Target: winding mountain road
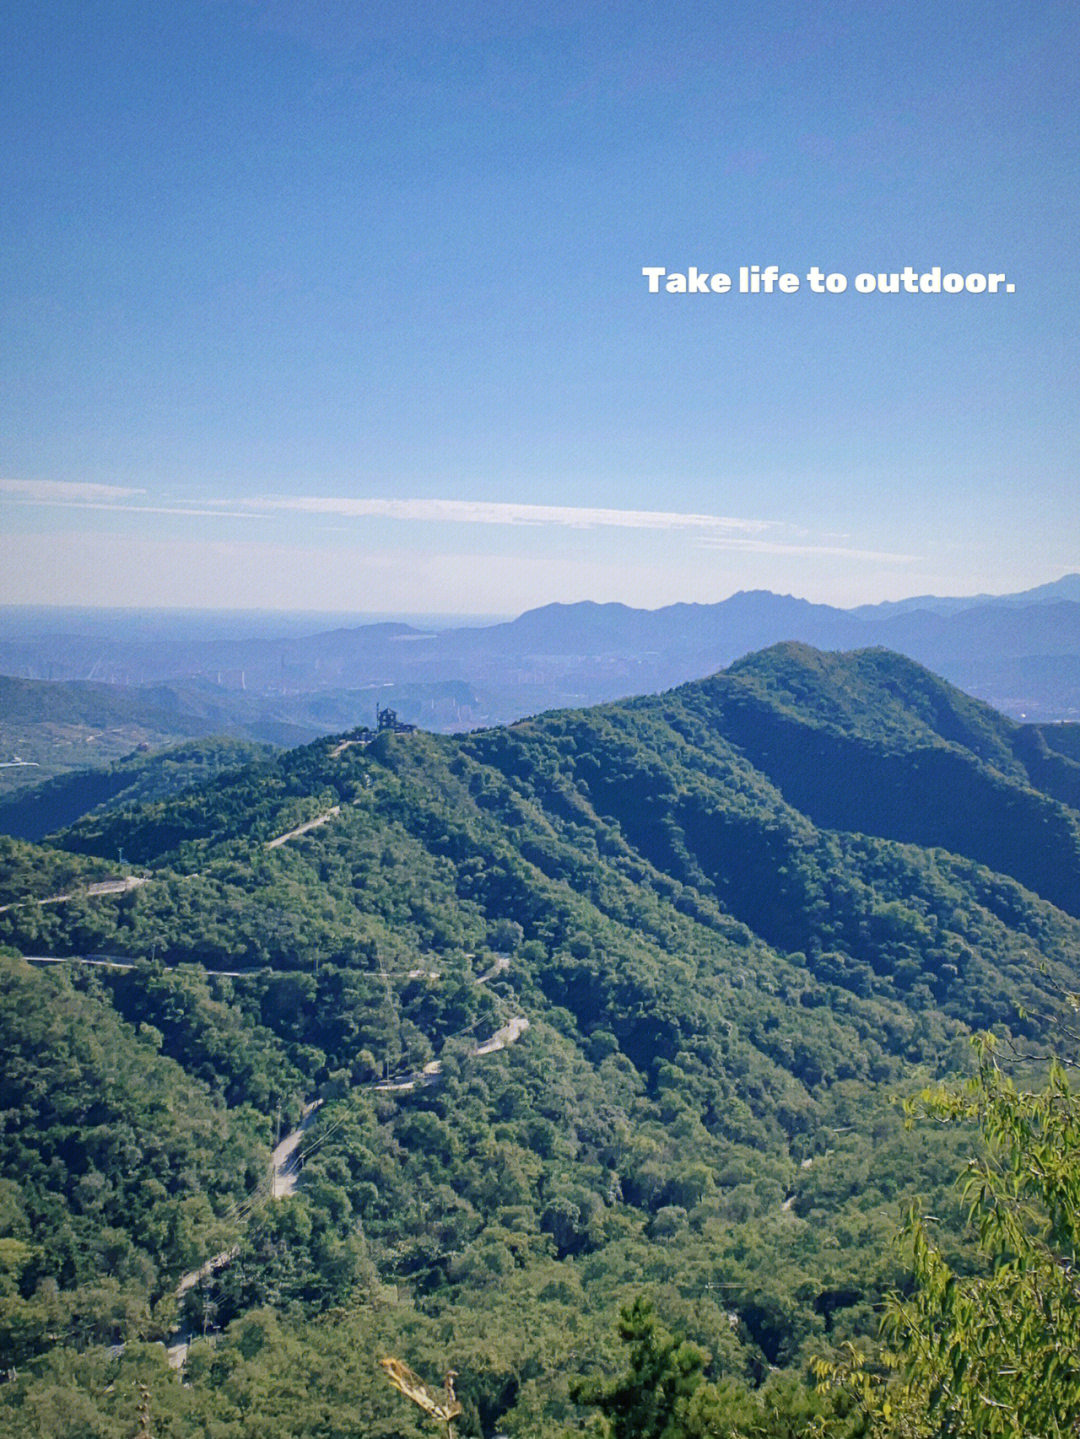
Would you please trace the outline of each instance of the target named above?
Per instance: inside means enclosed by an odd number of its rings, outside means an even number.
[[[320,1097],[304,1106],[300,1125],[278,1142],[271,1156],[268,1199],[277,1200],[289,1197],[296,1193],[301,1167],[300,1145],[323,1101]],[[512,1017],[486,1040],[475,1046],[474,1057],[483,1057],[501,1051],[516,1042],[529,1028],[529,1020],[521,1014]],[[183,1275],[174,1292],[178,1301],[201,1282],[229,1264],[239,1254],[239,1247],[235,1245],[214,1255],[197,1268]],[[401,1081],[375,1081],[363,1087],[382,1092],[406,1093],[420,1086],[437,1082],[442,1072],[442,1061],[433,1060]],[[182,1321],[165,1345],[169,1364],[179,1370],[183,1369],[194,1332]],[[476,981],[482,983],[509,968],[509,957],[500,955],[492,969]]]

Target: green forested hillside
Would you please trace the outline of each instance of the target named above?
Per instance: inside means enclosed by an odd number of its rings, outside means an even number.
[[[226,738],[189,741],[154,753],[137,750],[102,768],[81,769],[20,789],[0,800],[0,833],[36,841],[85,817],[160,799],[206,783],[218,774],[260,761],[270,752],[268,746]]]
[[[62,774],[113,764],[140,750],[175,745],[186,740],[228,735],[256,744],[298,744],[328,727],[307,714],[293,714],[287,704],[198,684],[130,686],[83,681],[53,682],[0,675],[0,793],[5,796]]]
[[[586,1420],[571,1396],[620,1371],[617,1311],[647,1290],[664,1320],[701,1344],[742,1428],[701,1432],[800,1434],[819,1401],[805,1390],[809,1356],[872,1331],[883,1292],[905,1276],[890,1243],[904,1198],[924,1194],[958,1255],[965,1244],[952,1185],[973,1142],[962,1130],[906,1129],[893,1101],[923,1080],[963,1068],[972,1029],[998,1025],[1034,1039],[1080,968],[1080,816],[1069,804],[1073,762],[909,662],[877,650],[843,657],[785,645],[663,696],[538,718],[462,738],[409,734],[323,740],[163,799],[82,818],[48,849],[7,841],[0,853],[0,942],[37,957],[104,955],[133,967],[11,965],[11,1010],[52,1001],[52,1030],[25,1026],[14,1076],[38,1095],[68,1088],[52,1051],[110,1053],[112,1107],[60,1116],[5,1089],[5,1124],[20,1136],[3,1171],[7,1184],[37,1186],[12,1206],[11,1239],[51,1257],[63,1232],[75,1255],[66,1270],[14,1265],[0,1298],[10,1328],[41,1293],[112,1273],[100,1234],[122,1232],[137,1259],[113,1266],[150,1315],[113,1324],[126,1349],[106,1362],[85,1332],[38,1325],[15,1352],[18,1379],[0,1389],[14,1433],[66,1433],[42,1396],[79,1393],[84,1433],[117,1433],[138,1380],[150,1383],[162,1434],[411,1434],[406,1402],[377,1388],[374,1359],[395,1352],[432,1377],[457,1368],[463,1433],[557,1434]],[[184,1390],[145,1340],[169,1336],[173,1288],[201,1242],[204,1259],[232,1244],[238,1255],[184,1298],[190,1325],[222,1336],[193,1346]],[[272,1202],[259,1185],[266,1148],[316,1097],[297,1194]],[[122,1150],[126,1174],[161,1187],[156,1202],[198,1217],[163,1240],[112,1174]],[[156,1166],[128,1131],[182,1151],[208,1114],[221,1115],[214,1138],[184,1165]],[[338,1349],[371,1361],[338,1365],[313,1396],[296,1376]],[[118,851],[142,882],[116,894],[89,889],[119,869]],[[87,1151],[80,1127],[100,1129],[104,1167]],[[171,1112],[153,1108],[154,1092],[176,1095]],[[837,1413],[828,1432],[857,1432]]]
[[[4,1150],[0,1183],[6,1236],[2,1333],[8,1364],[18,1364],[56,1341],[81,1346],[143,1336],[152,1327],[151,1302],[161,1296],[159,1276],[202,1261],[207,1236],[228,1229],[219,1218],[260,1173],[270,1126],[244,1104],[228,1111],[209,1086],[193,1081],[180,1065],[160,1055],[161,1034],[144,1021],[128,1029],[99,993],[74,990],[66,973],[36,971],[21,961],[6,959],[0,980],[0,1043],[4,1057]]]

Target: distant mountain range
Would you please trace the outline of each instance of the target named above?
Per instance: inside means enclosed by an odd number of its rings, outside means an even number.
[[[743,591],[713,605],[678,604],[654,610],[588,602],[544,606],[503,624],[436,630],[388,621],[297,636],[293,619],[282,638],[148,641],[70,632],[42,634],[40,623],[20,637],[9,610],[0,642],[0,674],[54,682],[91,681],[117,686],[182,686],[190,706],[193,687],[200,696],[195,709],[215,712],[229,731],[266,739],[274,726],[286,726],[293,741],[313,728],[330,728],[371,718],[377,703],[392,703],[404,717],[435,730],[467,730],[558,707],[579,706],[660,690],[716,672],[744,655],[776,643],[794,641],[833,651],[884,647],[914,659],[1007,714],[1041,722],[1080,718],[1080,574],[1070,574],[1053,583],[1012,595],[919,598],[846,610],[764,591]]]
[[[1080,601],[1080,574],[1070,574],[1059,580],[1010,595],[998,596],[982,593],[976,596],[958,597],[940,597],[927,595],[853,608],[852,613],[868,618],[882,618],[888,615],[922,609],[943,614],[950,614],[988,604],[1025,605],[1039,603],[1056,603],[1066,599]]]

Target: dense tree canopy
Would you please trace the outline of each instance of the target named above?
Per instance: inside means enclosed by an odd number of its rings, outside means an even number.
[[[158,1428],[171,1435],[410,1433],[374,1370],[387,1352],[431,1375],[458,1370],[462,1433],[548,1436],[591,1423],[652,1425],[657,1434],[801,1434],[828,1422],[840,1436],[869,1419],[811,1392],[807,1362],[871,1343],[886,1294],[902,1292],[912,1321],[945,1338],[928,1296],[946,1271],[961,1296],[982,1263],[952,1185],[971,1151],[968,1131],[938,1122],[907,1130],[895,1097],[969,1069],[973,1028],[1039,1034],[1041,1012],[1077,979],[1080,818],[1068,802],[1069,756],[1051,774],[1008,722],[895,656],[824,657],[789,646],[667,695],[458,738],[354,732],[86,814],[47,845],[0,843],[0,944],[6,945],[0,1237],[4,1420],[15,1434],[113,1433],[129,1423],[138,1383],[149,1384]],[[890,1244],[902,1205],[918,1193],[939,1221],[915,1268]],[[317,1099],[301,1137],[298,1192],[271,1200],[269,1152]],[[160,1346],[187,1325],[190,1387],[175,1385]],[[221,1252],[229,1259],[176,1296],[182,1272]]]
[[[1050,1436],[1055,1439],[1077,1434],[1080,1423],[1080,1105],[1061,1063],[1054,1059],[1044,1088],[1026,1093],[1000,1068],[993,1039],[985,1038],[978,1072],[964,1091],[937,1088],[922,1095],[921,1110],[940,1120],[978,1123],[985,1147],[971,1162],[962,1186],[981,1261],[973,1273],[952,1263],[932,1234],[930,1217],[913,1208],[904,1231],[914,1259],[911,1290],[891,1299],[884,1329],[892,1344],[884,1371],[875,1373],[853,1357],[839,1371],[826,1363],[818,1364],[822,1377],[835,1382],[839,1372],[863,1400],[877,1434],[903,1436]]]

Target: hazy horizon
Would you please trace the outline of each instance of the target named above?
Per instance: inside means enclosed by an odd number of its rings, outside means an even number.
[[[384,624],[406,624],[413,628],[432,631],[497,625],[511,621],[530,610],[499,614],[344,611],[198,607],[145,607],[0,604],[0,637],[36,637],[59,631],[92,637],[113,638],[121,633],[148,641],[170,638],[209,639],[246,627],[244,638],[285,638],[309,632]],[[900,600],[1004,600],[1021,591],[978,592],[965,594],[900,596]],[[804,596],[756,590],[786,598],[818,604]],[[1043,588],[1077,576],[1067,574],[1030,588]],[[706,604],[721,604],[743,591],[734,591]],[[838,608],[853,610],[872,607],[872,601]],[[574,602],[550,601],[550,605],[605,602],[586,600]],[[651,611],[669,606],[627,606]]]

